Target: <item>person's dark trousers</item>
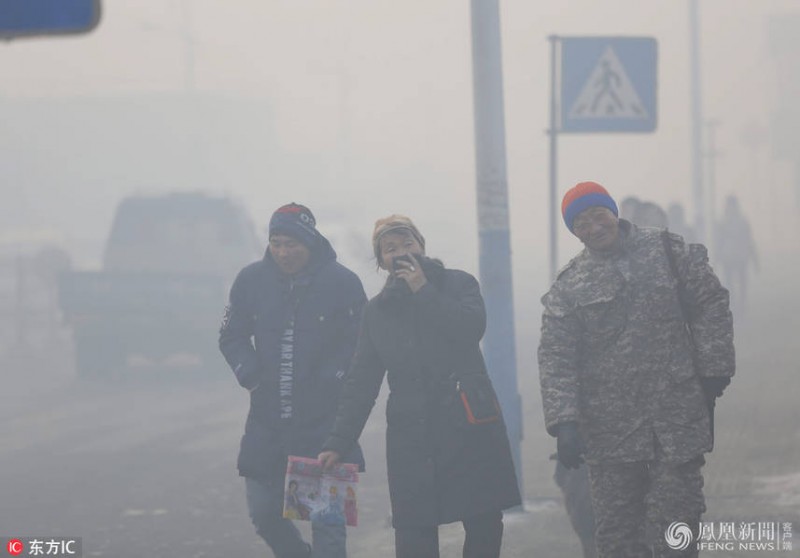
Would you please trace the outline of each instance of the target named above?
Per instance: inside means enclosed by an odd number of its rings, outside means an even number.
[[[462,521],[465,531],[465,540],[463,550],[463,558],[499,558],[502,540],[503,528],[502,511],[498,511],[480,515]],[[439,547],[438,526],[413,528],[395,528],[395,537],[396,558],[439,558]]]
[[[346,558],[346,529],[345,525],[335,526],[312,522],[312,530],[313,550],[302,538],[301,534],[291,520],[283,518],[284,480],[282,476],[272,479],[261,479],[245,478],[248,509],[250,517],[258,533],[272,550],[276,558]]]

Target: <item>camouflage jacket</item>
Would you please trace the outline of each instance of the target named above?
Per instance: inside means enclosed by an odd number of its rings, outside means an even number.
[[[686,291],[685,299],[693,336],[688,335],[677,292],[677,281],[672,273],[660,229],[639,228],[621,219],[621,249],[611,255],[601,255],[585,249],[562,270],[548,293],[542,299],[544,307],[540,347],[538,353],[545,422],[549,433],[555,435],[559,423],[577,420],[587,445],[587,462],[627,462],[653,459],[656,439],[668,461],[683,462],[711,449],[709,414],[698,376],[732,376],[734,372],[733,330],[727,289],[723,288],[709,265],[705,247],[696,244],[686,245],[679,236],[670,234],[668,240]]]

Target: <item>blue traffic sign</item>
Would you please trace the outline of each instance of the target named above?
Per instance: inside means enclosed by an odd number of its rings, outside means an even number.
[[[655,39],[644,37],[560,37],[561,74],[560,79],[560,124],[557,131],[567,133],[596,132],[653,132],[657,124],[657,43]]]
[[[84,33],[92,30],[98,24],[100,16],[100,0],[0,0],[0,39],[8,39],[25,36]]]

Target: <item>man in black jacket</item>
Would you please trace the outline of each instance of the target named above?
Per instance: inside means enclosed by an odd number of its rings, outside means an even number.
[[[284,480],[288,455],[316,458],[332,425],[338,403],[338,395],[354,351],[360,317],[366,298],[361,282],[356,275],[336,261],[336,255],[329,242],[318,232],[313,214],[307,207],[292,203],[277,209],[269,223],[269,246],[263,259],[242,269],[234,281],[220,332],[219,346],[240,385],[250,391],[250,408],[238,460],[239,473],[245,478],[249,513],[258,533],[272,549],[277,558],[306,558],[312,556],[312,547],[305,542],[291,521],[283,518]],[[346,556],[345,527],[312,522],[313,558],[342,558]],[[343,460],[364,467],[360,448],[356,446]]]

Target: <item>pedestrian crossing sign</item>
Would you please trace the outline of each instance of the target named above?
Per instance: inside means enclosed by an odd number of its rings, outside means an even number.
[[[657,44],[655,39],[644,37],[561,37],[560,42],[561,71],[560,76],[560,125],[558,131],[567,133],[594,132],[651,132],[655,130],[657,121]]]

